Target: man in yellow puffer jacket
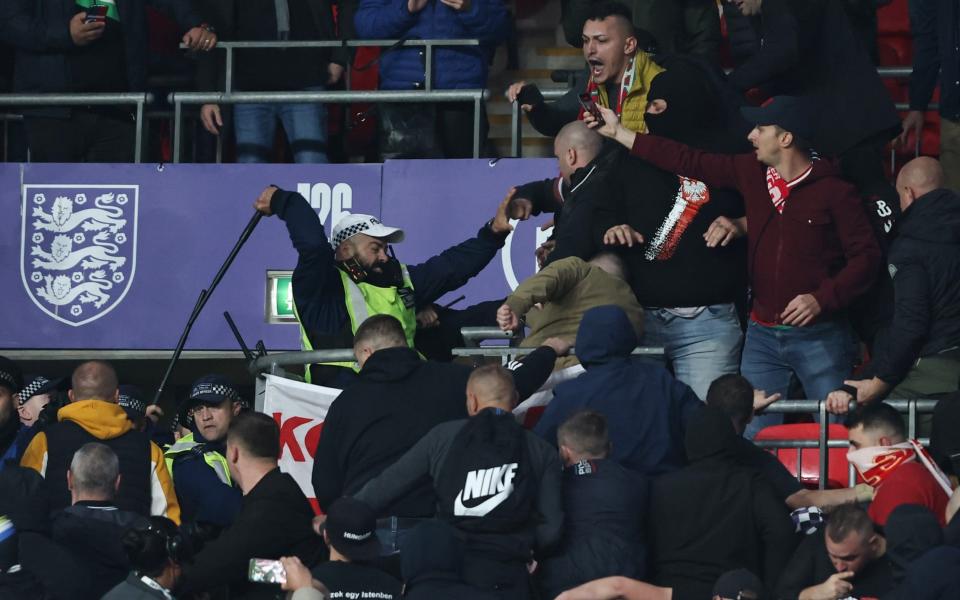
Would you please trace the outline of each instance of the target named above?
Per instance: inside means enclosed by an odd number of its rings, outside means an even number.
[[[115,502],[118,508],[149,516],[164,516],[180,524],[180,509],[161,449],[144,433],[137,430],[117,402],[119,396],[117,375],[109,364],[101,361],[91,361],[79,365],[72,375],[72,387],[68,393],[70,403],[58,411],[57,422],[36,434],[24,452],[20,465],[35,470],[45,477],[52,511],[72,505],[66,475],[75,452],[87,442],[100,442],[111,448],[119,458],[121,479]]]
[[[555,136],[566,123],[583,118],[584,107],[579,98],[588,96],[597,104],[614,110],[627,128],[640,133],[646,133],[644,118],[648,100],[647,94],[654,77],[665,69],[654,62],[650,54],[639,49],[636,36],[628,9],[617,3],[601,3],[592,10],[583,27],[583,52],[588,68],[586,81],[575,79],[573,87],[566,95],[554,102],[545,102],[537,91],[523,90],[525,82],[514,83],[508,90],[508,98],[512,101],[519,100],[533,127],[543,135]]]

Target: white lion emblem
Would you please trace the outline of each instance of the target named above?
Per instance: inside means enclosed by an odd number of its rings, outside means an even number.
[[[77,298],[82,303],[91,303],[97,308],[101,307],[111,298],[105,292],[114,286],[107,278],[103,270],[98,270],[91,273],[89,281],[74,287],[69,276],[63,275],[54,276],[48,275],[44,277],[45,286],[36,288],[37,295],[55,306],[64,306],[72,303]]]
[[[32,216],[39,218],[32,223],[36,230],[44,230],[56,232],[67,232],[71,231],[79,226],[85,231],[101,230],[106,228],[115,233],[125,226],[127,220],[122,218],[124,209],[114,206],[110,206],[114,200],[114,193],[107,193],[96,197],[94,203],[96,207],[74,212],[74,201],[66,196],[60,196],[56,198],[49,214],[40,206],[33,207]]]
[[[119,250],[117,245],[106,241],[110,235],[108,231],[102,231],[93,237],[94,245],[85,247],[73,252],[73,246],[74,240],[68,235],[56,235],[51,245],[51,252],[46,252],[38,245],[32,247],[30,255],[40,257],[32,261],[33,268],[40,268],[50,270],[66,270],[71,269],[79,263],[84,268],[96,268],[107,265],[113,272],[124,265],[127,259],[122,256],[115,256]]]

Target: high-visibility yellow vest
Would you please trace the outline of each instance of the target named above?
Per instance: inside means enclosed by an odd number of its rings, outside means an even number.
[[[164,454],[165,462],[172,481],[173,477],[175,459],[180,455],[188,453],[192,450],[204,444],[194,441],[194,433],[190,433],[166,448]],[[204,461],[216,474],[219,480],[226,485],[232,485],[227,459],[221,453],[214,451],[203,451],[202,454]]]

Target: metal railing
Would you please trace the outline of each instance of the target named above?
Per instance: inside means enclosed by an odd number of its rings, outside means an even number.
[[[210,92],[171,92],[167,98],[174,106],[174,126],[172,163],[180,163],[183,111],[183,105],[215,104],[266,103],[340,103],[363,102],[409,103],[426,102],[430,103],[473,102],[473,157],[478,158],[480,154],[480,130],[481,104],[489,95],[486,90],[436,90],[430,91],[362,91],[234,92],[230,93]]]
[[[153,95],[149,93],[106,93],[72,94],[0,94],[0,106],[22,107],[77,106],[118,106],[131,105],[135,106],[135,123],[134,162],[140,164],[142,157],[144,114],[144,105],[153,102]]]
[[[225,74],[224,89],[227,93],[232,92],[233,76],[233,70],[235,63],[234,51],[238,49],[283,49],[328,48],[385,47],[424,47],[425,74],[424,89],[428,91],[432,90],[432,68],[433,48],[439,46],[480,46],[479,39],[440,39],[412,40],[355,40],[293,41],[236,41],[218,42],[213,50],[223,49],[226,53],[225,62]],[[348,65],[347,73],[349,77],[351,65]],[[181,48],[187,47],[181,44]]]
[[[818,415],[818,440],[785,439],[781,440],[764,440],[756,442],[759,447],[773,449],[818,449],[819,472],[818,489],[825,489],[828,475],[829,455],[828,448],[846,448],[850,444],[845,440],[832,440],[828,439],[830,413],[826,412],[826,402],[815,400],[779,400],[768,407],[762,412],[770,414],[812,413]],[[900,412],[907,414],[907,437],[913,439],[917,433],[917,415],[923,413],[932,413],[938,401],[925,399],[893,399],[883,401]],[[854,482],[854,474],[851,466],[849,470],[849,482]],[[850,401],[850,411],[856,409],[856,402]],[[925,445],[929,445],[929,439],[921,438],[920,442]]]

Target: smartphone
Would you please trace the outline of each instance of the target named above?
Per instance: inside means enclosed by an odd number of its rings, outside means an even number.
[[[605,122],[596,103],[593,99],[591,94],[585,93],[578,96],[579,102],[584,111],[589,113],[596,118],[600,126],[604,126]]]
[[[96,4],[86,9],[86,16],[84,22],[86,24],[96,22],[105,22],[108,8],[107,4]]]
[[[525,105],[536,106],[544,102],[544,98],[538,87],[534,84],[525,84],[520,90],[517,96],[518,103],[521,105]]]
[[[258,558],[251,558],[249,563],[248,578],[250,582],[261,583],[276,584],[281,585],[286,582],[286,574],[282,565],[279,560],[264,559]]]

